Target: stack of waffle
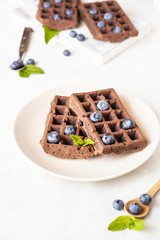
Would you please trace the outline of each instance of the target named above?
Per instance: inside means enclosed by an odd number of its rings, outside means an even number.
[[[73,94],[69,97],[59,96],[55,96],[51,104],[50,110],[47,117],[44,133],[41,142],[42,147],[46,153],[62,158],[76,159],[77,158],[88,158],[96,155],[109,154],[116,154],[134,152],[143,150],[147,144],[147,141],[136,123],[132,129],[125,130],[122,126],[122,122],[126,119],[133,119],[128,113],[114,89],[108,89],[91,92],[83,93],[77,93]],[[70,136],[65,135],[64,130],[66,126],[73,126],[75,130],[75,135],[81,137],[82,140],[89,139],[93,140],[96,144],[84,146],[78,146],[77,147]],[[55,144],[48,142],[48,134],[53,131],[59,132],[60,137],[60,141]],[[91,121],[90,116],[95,110],[102,115],[102,121],[95,123]],[[113,136],[114,139],[114,143],[107,145],[103,144],[102,138],[105,134],[109,134]],[[97,107],[97,103],[102,100],[107,102],[109,107],[106,111],[100,111]]]
[[[52,29],[58,30],[62,30],[74,28],[78,26],[80,21],[79,20],[80,18],[84,21],[88,28],[91,33],[95,39],[100,40],[114,42],[120,42],[125,39],[129,37],[137,36],[138,32],[125,13],[118,3],[115,1],[107,1],[88,3],[84,4],[80,3],[79,5],[79,0],[40,0],[39,2],[37,14],[37,20],[41,22],[44,25]],[[106,20],[104,16],[107,13],[112,15],[112,19]],[[48,8],[44,7],[44,2],[48,2],[50,3]],[[104,26],[99,28],[98,25],[99,22],[103,22]],[[120,32],[114,32],[114,29],[118,27],[120,30]],[[67,14],[67,10],[71,10],[71,14]],[[95,10],[95,14],[91,14],[91,10]],[[57,15],[59,19],[55,19],[55,15]]]

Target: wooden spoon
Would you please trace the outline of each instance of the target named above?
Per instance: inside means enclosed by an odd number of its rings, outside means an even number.
[[[149,210],[149,206],[147,205],[145,205],[140,202],[140,198],[138,197],[136,198],[131,200],[126,203],[124,207],[126,212],[130,215],[135,217],[138,218],[144,218],[147,214]],[[139,204],[141,206],[142,210],[140,214],[135,215],[131,213],[130,213],[129,209],[129,205],[134,202],[135,204],[135,202]],[[160,180],[146,193],[148,194],[153,198],[155,194],[156,194],[159,189],[160,191]]]

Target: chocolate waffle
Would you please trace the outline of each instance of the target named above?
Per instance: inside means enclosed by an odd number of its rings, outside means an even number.
[[[41,23],[49,28],[57,30],[62,30],[74,28],[78,26],[79,25],[79,21],[77,5],[78,5],[78,0],[63,0],[62,2],[56,3],[55,0],[47,0],[49,1],[44,0],[40,0],[39,2],[37,14],[36,16],[37,20],[41,22]],[[43,5],[44,2],[50,2],[51,5],[52,6],[48,8],[44,8]],[[66,14],[66,10],[71,10],[73,11],[73,15],[68,15]],[[56,15],[60,16],[61,19],[55,20],[54,17]]]
[[[112,42],[114,43],[119,42],[129,37],[137,36],[138,32],[125,13],[116,1],[103,1],[101,2],[95,2],[91,3],[79,4],[78,8],[83,21],[85,22],[90,31],[93,36],[94,39],[107,41]],[[113,18],[110,20],[105,20],[104,17],[104,13],[108,13],[112,14]],[[99,28],[98,29],[97,24],[99,21],[103,21],[105,23],[105,27]],[[116,27],[120,27],[121,31],[122,32],[116,33],[114,33],[113,30]],[[92,15],[88,12],[92,9],[93,9],[97,10],[97,14]]]
[[[64,130],[67,125],[72,125],[76,130],[76,131],[75,135],[80,136],[83,140],[87,138],[87,135],[82,125],[83,125],[79,118],[77,116],[68,106],[68,97],[56,96],[55,97],[51,103],[50,111],[49,111],[45,125],[45,129],[44,132],[42,139],[40,142],[45,152],[60,158],[67,158],[71,159],[78,158],[88,158],[94,156],[95,154],[94,146],[93,145],[89,145],[84,147],[76,146],[70,136],[68,136],[64,134]],[[50,131],[57,131],[60,135],[61,139],[59,143],[57,144],[53,144],[48,142],[47,139],[48,133],[52,132]]]
[[[132,129],[125,130],[121,127],[122,121],[131,117],[121,102],[121,101],[114,89],[107,89],[103,90],[85,93],[72,94],[69,101],[69,106],[79,117],[83,123],[84,129],[89,137],[95,142],[95,148],[96,154],[117,154],[127,152],[132,152],[139,151],[145,148],[147,144],[147,140],[145,138],[137,125]],[[94,123],[90,120],[90,116],[93,111],[97,111],[101,113],[103,118],[102,122]],[[115,142],[111,145],[106,145],[102,142],[102,138],[104,134],[111,134],[114,138]],[[104,100],[108,102],[109,106],[109,110],[101,111],[97,108],[97,103],[101,100]]]

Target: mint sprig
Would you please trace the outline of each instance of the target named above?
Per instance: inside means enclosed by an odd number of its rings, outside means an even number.
[[[136,230],[140,230],[144,228],[144,221],[142,219],[138,219],[132,216],[131,217],[132,221],[133,219],[134,224],[133,229]]]
[[[86,146],[92,144],[92,145],[96,143],[90,139],[83,140],[78,136],[74,135],[70,135],[70,136],[73,140],[76,145],[79,146]]]
[[[140,230],[144,228],[144,221],[142,219],[138,219],[132,216],[127,216],[127,215],[125,216],[120,216],[116,218],[113,222],[109,224],[108,229],[108,230],[113,231],[118,231],[123,230],[128,228],[129,230],[133,229],[134,230]]]
[[[45,42],[47,45],[49,41],[60,32],[60,31],[52,29],[49,28],[43,25],[42,26],[44,29],[45,38]]]
[[[24,68],[20,70],[19,71],[19,76],[24,78],[28,78],[31,74],[44,74],[44,72],[41,68],[34,65],[26,65],[25,68]]]

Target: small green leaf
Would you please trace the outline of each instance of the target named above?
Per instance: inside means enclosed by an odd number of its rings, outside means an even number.
[[[84,140],[84,141],[78,136],[74,135],[70,135],[70,136],[73,140],[76,145],[79,146],[86,146],[90,144],[95,144],[92,140],[88,139]]]
[[[79,146],[83,146],[83,140],[80,138],[78,141]]]
[[[81,146],[81,143],[83,143],[83,140],[78,136],[74,135],[70,135],[70,136],[73,140],[74,142],[77,146]]]
[[[44,74],[44,72],[41,68],[34,65],[26,65],[26,67],[25,67],[30,73],[35,74]]]
[[[96,143],[90,139],[87,139],[83,141],[83,145],[81,146],[88,146],[86,145],[92,144],[92,145]]]
[[[139,230],[143,229],[144,227],[144,221],[142,219],[138,219],[134,217],[131,217],[132,220],[134,224],[133,229],[138,231]]]
[[[108,229],[108,230],[113,231],[118,231],[123,230],[128,228],[130,231],[131,229],[138,230],[142,230],[140,229],[144,228],[144,221],[142,219],[138,219],[134,217],[130,216],[126,216],[128,215],[124,216],[120,216],[113,221],[113,222],[109,224]]]
[[[24,68],[24,69],[19,70],[19,76],[24,78],[28,78],[31,74],[28,70]]]
[[[128,225],[129,230],[133,229],[134,225],[134,223],[131,217],[130,218]]]
[[[32,74],[44,74],[44,71],[40,68],[34,65],[26,65],[25,68],[24,68],[20,70],[19,71],[19,76],[22,77],[27,78]]]
[[[61,31],[51,29],[43,25],[42,26],[44,29],[45,38],[45,42],[47,45],[49,41]]]
[[[113,222],[109,224],[108,229],[108,230],[113,231],[118,231],[123,230],[128,228],[128,225],[130,221],[130,217],[128,216],[120,216],[116,218]]]

